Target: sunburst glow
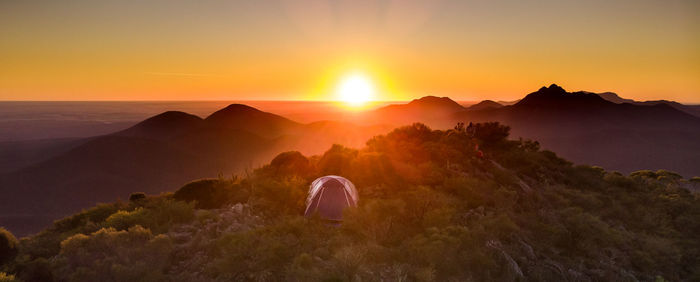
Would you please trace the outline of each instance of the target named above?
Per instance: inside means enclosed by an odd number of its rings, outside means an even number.
[[[373,99],[375,92],[375,88],[371,80],[366,76],[360,73],[353,73],[343,77],[337,87],[337,93],[338,99],[348,104],[355,106],[361,105]]]

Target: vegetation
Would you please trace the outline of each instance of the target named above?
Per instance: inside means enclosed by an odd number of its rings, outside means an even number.
[[[140,197],[127,203],[102,204],[54,223],[53,227],[19,242],[18,254],[0,268],[0,281],[118,281],[137,280],[160,281],[284,280],[299,281],[409,280],[426,281],[465,280],[488,281],[564,281],[700,280],[700,197],[688,189],[697,179],[687,180],[670,171],[641,171],[626,175],[589,166],[578,166],[540,149],[538,142],[507,139],[508,128],[500,124],[476,124],[476,131],[469,131],[462,125],[447,131],[433,130],[419,123],[370,139],[364,148],[356,149],[335,145],[321,156],[306,157],[297,152],[287,152],[244,177],[197,180],[182,187],[173,194]],[[326,174],[339,174],[353,181],[360,194],[359,207],[346,210],[343,223],[338,227],[302,217],[308,186],[313,179]],[[477,143],[486,157],[477,156]]]
[[[17,253],[17,249],[18,241],[15,236],[4,228],[0,228],[0,265],[14,259]]]

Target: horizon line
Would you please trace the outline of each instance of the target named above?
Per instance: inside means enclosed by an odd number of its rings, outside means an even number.
[[[346,103],[345,101],[337,100],[315,100],[293,99],[217,99],[185,100],[118,100],[113,100],[0,100],[0,103],[5,102],[323,102],[342,103]],[[366,102],[364,104],[394,102],[409,102],[415,99],[410,99],[408,100],[375,100]],[[452,100],[458,102],[476,102],[483,101],[485,100]],[[452,98],[445,96],[446,97],[452,99]]]

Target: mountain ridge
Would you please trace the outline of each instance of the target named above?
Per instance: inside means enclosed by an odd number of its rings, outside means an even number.
[[[700,141],[699,119],[667,105],[652,105],[616,104],[584,91],[570,93],[555,84],[530,93],[513,105],[499,106],[493,103],[482,102],[482,108],[465,108],[446,97],[429,96],[401,105],[394,105],[367,112],[364,119],[388,125],[360,125],[351,122],[323,121],[304,124],[242,104],[232,104],[213,113],[204,119],[183,112],[169,111],[151,117],[125,130],[111,134],[77,141],[72,149],[18,171],[0,175],[1,193],[10,194],[20,188],[32,192],[20,201],[14,196],[0,200],[1,212],[20,210],[34,197],[39,197],[45,187],[56,187],[57,191],[80,191],[98,195],[101,188],[115,190],[92,199],[98,201],[112,200],[115,195],[127,196],[128,192],[120,191],[127,182],[129,187],[155,193],[193,178],[215,176],[220,173],[248,169],[268,160],[278,151],[297,150],[310,155],[316,154],[335,143],[356,146],[364,145],[371,136],[383,133],[396,126],[420,122],[442,129],[449,129],[459,122],[475,122],[498,121],[511,126],[513,136],[539,140],[544,148],[552,150],[578,163],[593,164],[625,172],[643,169],[669,169],[687,176],[700,175]],[[66,205],[67,209],[56,211],[59,203],[43,202],[44,208],[64,214],[86,206],[86,199],[78,206]],[[147,179],[143,171],[161,175],[163,177]],[[140,158],[156,159],[156,162],[140,162]],[[62,201],[71,202],[68,198],[55,196]],[[157,171],[166,164],[170,168]],[[41,212],[33,206],[30,211]],[[146,166],[139,172],[139,166]]]

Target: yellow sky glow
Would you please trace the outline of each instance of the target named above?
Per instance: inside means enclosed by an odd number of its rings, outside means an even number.
[[[448,96],[456,100],[514,100],[544,85],[556,83],[569,90],[610,91],[639,100],[666,99],[700,104],[700,14],[700,2],[688,0],[656,1],[566,1],[542,0],[525,3],[518,1],[397,0],[369,1],[330,0],[190,1],[145,0],[141,1],[70,1],[0,1],[0,100],[336,100],[338,83],[347,73],[358,70],[370,78],[374,88],[374,100],[407,100],[427,95]]]

